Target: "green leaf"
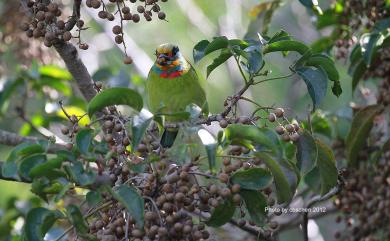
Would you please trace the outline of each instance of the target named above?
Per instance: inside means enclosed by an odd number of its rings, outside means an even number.
[[[205,51],[207,47],[210,43],[208,40],[202,40],[195,45],[193,49],[193,54],[194,62],[196,63],[200,61],[205,55]]]
[[[115,105],[125,105],[129,106],[138,111],[142,110],[143,104],[142,96],[137,92],[133,90],[128,88],[117,87],[113,88],[107,89],[99,93],[89,102],[88,107],[88,115],[91,116],[98,111],[102,110],[105,107]]]
[[[96,173],[91,170],[84,170],[83,165],[80,161],[75,161],[77,162],[73,162],[71,165],[65,166],[64,167],[64,168],[66,172],[72,181],[81,186],[86,186],[91,184],[95,181]]]
[[[29,175],[31,178],[42,177],[46,177],[50,179],[55,179],[57,178],[66,176],[66,174],[60,170],[63,160],[62,158],[55,158],[46,162],[39,164],[35,166],[30,170]]]
[[[229,44],[229,43],[228,39],[224,36],[218,36],[220,37],[215,37],[207,46],[204,51],[204,54],[205,56],[217,50],[227,48]]]
[[[25,221],[25,225],[23,231],[23,237],[24,241],[44,241],[44,236],[52,226],[56,220],[58,216],[56,213],[45,208],[40,207],[31,209],[28,213]]]
[[[225,130],[224,135],[225,139],[228,143],[240,145],[244,145],[252,149],[256,148],[256,150],[269,151],[273,153],[278,153],[278,151],[274,144],[272,140],[269,136],[267,132],[268,129],[264,128],[259,128],[255,126],[249,125],[233,124],[228,126]],[[248,146],[248,141],[249,143],[250,146]]]
[[[131,146],[132,144],[132,150],[136,150],[136,149],[142,140],[148,127],[153,119],[153,115],[140,112],[139,115],[134,116],[131,127],[132,135],[132,141]]]
[[[371,62],[374,55],[375,51],[377,51],[377,44],[382,36],[381,34],[377,33],[371,33],[362,36],[360,41],[361,45],[362,52],[363,56],[363,59],[366,65],[369,66],[371,65]]]
[[[282,30],[281,30],[276,33],[269,39],[268,44],[271,44],[279,41],[290,40],[291,40],[291,38],[289,34],[286,31]]]
[[[323,113],[317,111],[317,112],[314,113],[311,120],[311,126],[314,134],[321,134],[329,138],[332,138],[332,128],[329,121]]]
[[[226,50],[222,50],[219,56],[213,60],[212,64],[207,67],[207,78],[211,73],[212,71],[225,62],[233,55],[229,49],[224,49]]]
[[[333,81],[339,81],[339,74],[335,66],[335,64],[333,60],[328,56],[324,54],[315,54],[311,56],[310,56],[306,62],[306,66],[312,66],[318,68],[322,68],[326,73],[328,78]]]
[[[30,155],[38,153],[42,153],[45,151],[42,147],[41,145],[34,143],[26,142],[18,145],[12,150],[3,166],[2,166],[1,170],[4,177],[10,177],[17,178],[18,162],[20,159],[27,155]]]
[[[40,144],[26,143],[26,145],[22,146],[21,146],[17,149],[16,154],[17,156],[22,157],[38,153],[41,153],[46,152]]]
[[[36,86],[37,90],[39,90],[39,91],[46,86],[56,90],[66,96],[71,96],[72,92],[71,86],[67,83],[60,79],[51,78],[47,77],[42,77],[37,84],[39,86]]]
[[[316,0],[299,0],[301,3],[303,5],[309,9],[313,10],[319,14],[320,15],[322,15],[323,14],[321,9],[318,5],[318,1]]]
[[[125,185],[121,185],[118,189],[113,192],[112,190],[111,193],[115,199],[116,199],[126,207],[129,212],[136,221],[137,225],[140,229],[144,227],[144,200],[137,191],[136,189],[130,186]]]
[[[316,167],[315,168],[305,175],[304,180],[305,182],[308,186],[313,192],[318,192],[320,189],[321,191],[321,179],[319,178],[320,176],[319,169],[320,168]]]
[[[93,207],[95,207],[103,201],[103,199],[99,192],[95,191],[89,191],[86,195],[86,200],[88,204],[88,206]]]
[[[225,199],[223,203],[219,204],[214,210],[211,215],[209,219],[206,223],[207,226],[213,227],[217,227],[221,226],[230,221],[230,220],[233,216],[235,211],[235,206],[230,197],[229,199]]]
[[[27,158],[22,159],[18,168],[18,172],[21,178],[25,180],[31,180],[30,176],[29,175],[30,171],[36,166],[45,162],[46,162],[46,155],[44,154],[34,154],[30,156],[25,157]]]
[[[320,38],[312,43],[311,46],[310,46],[313,53],[317,53],[326,52],[330,50],[333,46],[335,39],[335,37],[333,36],[328,36]]]
[[[374,28],[374,30],[378,32],[382,32],[386,30],[390,27],[390,17],[387,17],[387,18],[379,20],[375,25]]]
[[[93,137],[93,130],[91,129],[82,129],[77,133],[76,140],[76,145],[77,147],[80,152],[81,153],[87,156],[90,154],[90,148]]]
[[[228,40],[229,44],[229,47],[233,48],[235,47],[239,47],[240,49],[244,49],[248,47],[249,45],[250,44],[246,41],[239,39],[230,39],[232,40]]]
[[[261,47],[258,45],[255,46],[253,45],[243,50],[247,53],[247,65],[248,73],[253,74],[258,73],[261,69],[263,66],[263,57],[261,51]]]
[[[247,170],[241,170],[236,172],[232,175],[230,179],[233,184],[239,184],[241,187],[241,189],[254,190],[258,190],[263,189],[270,185],[272,182],[272,177],[271,173],[267,170],[262,168],[251,168]]]
[[[66,207],[67,215],[70,222],[76,230],[78,234],[86,234],[89,230],[88,226],[85,220],[84,219],[82,214],[78,206],[71,204],[70,205]]]
[[[216,157],[218,146],[216,143],[211,143],[213,144],[209,144],[205,145],[206,153],[208,158],[209,168],[212,173],[215,173],[216,169]]]
[[[4,114],[7,111],[8,107],[9,101],[12,95],[17,88],[19,86],[23,84],[24,84],[24,80],[21,78],[17,78],[19,79],[12,79],[6,80],[0,92],[0,114]]]
[[[266,213],[265,209],[267,205],[267,201],[266,198],[261,192],[252,190],[242,190],[241,189],[240,194],[244,201],[247,209],[252,221],[259,225],[264,225],[264,224],[266,217]]]
[[[352,121],[352,123],[346,142],[347,159],[348,159],[350,165],[355,166],[357,165],[357,156],[359,151],[364,147],[365,143],[373,125],[374,117],[378,115],[383,109],[383,107],[379,105],[371,105],[364,108],[357,112]]]
[[[302,78],[306,84],[308,91],[313,103],[313,110],[319,106],[326,95],[328,82],[327,81],[327,77],[323,70],[319,69],[314,69],[307,67],[302,67],[297,69],[296,70],[296,71]]]
[[[270,170],[273,176],[277,194],[278,203],[283,203],[287,202],[291,200],[293,196],[293,193],[290,188],[289,182],[287,177],[283,171],[282,166],[269,155],[265,153],[264,153],[259,152],[254,154],[261,159],[267,166]]]
[[[361,59],[357,65],[356,63],[356,67],[353,68],[352,79],[352,90],[355,90],[360,80],[363,76],[367,69],[366,65],[363,59]]]
[[[302,55],[304,55],[307,51],[311,50],[306,45],[300,42],[292,40],[283,40],[275,42],[274,42],[267,44],[263,51],[263,54],[266,54],[274,52],[293,51],[300,53]]]
[[[318,16],[317,17],[316,25],[317,29],[322,29],[329,26],[337,24],[339,21],[339,15],[332,9],[326,9],[323,14]]]
[[[42,76],[47,76],[53,78],[64,80],[70,80],[72,79],[72,75],[67,70],[55,65],[44,65],[39,68],[39,74]]]
[[[109,67],[104,67],[99,69],[93,74],[92,79],[95,81],[107,81],[109,78],[113,76],[113,72],[111,68]]]
[[[331,149],[326,145],[317,139],[316,141],[317,146],[318,150],[318,154],[317,165],[320,175],[321,183],[321,195],[323,195],[327,193],[331,189],[337,185],[338,173],[335,162],[335,158]]]
[[[311,171],[316,166],[318,153],[317,146],[315,140],[310,133],[306,130],[300,135],[300,137],[297,143],[296,141],[297,151],[296,157],[297,161],[297,166],[302,176],[305,175]]]

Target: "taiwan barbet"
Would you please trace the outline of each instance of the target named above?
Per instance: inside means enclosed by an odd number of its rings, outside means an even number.
[[[184,121],[184,116],[177,113],[183,113],[189,105],[194,104],[202,109],[203,114],[208,113],[208,105],[205,93],[200,84],[200,82],[195,70],[192,66],[183,56],[179,50],[178,46],[171,44],[162,44],[156,48],[156,60],[148,75],[146,86],[148,97],[149,110],[154,114],[159,114],[165,116],[165,123],[175,123]],[[171,147],[173,144],[178,132],[178,128],[166,128],[161,138],[160,142],[163,148]]]

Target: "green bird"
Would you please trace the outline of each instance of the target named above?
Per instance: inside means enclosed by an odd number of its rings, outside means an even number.
[[[205,93],[200,84],[200,82],[195,70],[192,66],[183,56],[180,52],[178,46],[171,44],[162,44],[156,48],[156,60],[149,73],[147,80],[146,87],[148,95],[148,102],[150,111],[154,114],[159,114],[164,115],[166,123],[172,123],[184,121],[183,117],[179,115],[175,115],[175,113],[185,112],[187,105],[194,104],[201,108],[203,113],[208,113],[208,105]],[[173,144],[178,132],[178,128],[169,128],[165,129],[160,142],[163,147],[171,147]]]

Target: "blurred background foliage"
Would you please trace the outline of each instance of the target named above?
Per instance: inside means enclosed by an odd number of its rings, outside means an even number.
[[[154,52],[157,45],[166,42],[176,43],[187,58],[191,60],[193,46],[202,39],[209,39],[213,36],[226,35],[229,39],[255,36],[256,32],[272,34],[281,29],[287,30],[294,38],[309,45],[332,34],[332,26],[317,30],[317,22],[313,10],[308,9],[296,0],[273,1],[249,0],[169,0],[163,7],[168,16],[167,21],[155,21],[151,24],[135,23],[127,24],[124,29],[129,54],[134,57],[135,64],[128,66],[122,63],[122,49],[117,46],[112,39],[111,28],[108,23],[99,21],[94,10],[82,8],[82,17],[90,28],[83,32],[82,39],[90,45],[87,51],[79,50],[81,57],[95,81],[101,81],[107,86],[129,86],[143,93],[145,77],[154,60]],[[24,135],[55,135],[66,141],[66,137],[60,133],[60,123],[66,123],[58,102],[63,100],[68,113],[80,116],[86,112],[86,102],[82,99],[70,75],[59,58],[53,51],[32,39],[28,40],[19,29],[18,24],[23,17],[19,14],[8,14],[19,9],[18,1],[0,0],[0,128]],[[298,77],[267,82],[254,87],[247,94],[264,106],[284,106],[288,111],[290,116],[305,120],[310,111],[311,101],[304,84]],[[226,97],[236,92],[242,83],[232,59],[206,79],[206,65],[215,56],[211,55],[195,66],[207,85],[206,91],[211,112],[219,112],[223,110],[223,103]],[[344,93],[338,98],[329,93],[321,105],[322,112],[318,112],[315,118],[321,119],[327,114],[344,118],[338,133],[332,133],[327,122],[314,126],[327,138],[337,135],[345,137],[352,112],[348,106],[352,98],[351,77],[347,75],[347,63],[343,60],[336,63]],[[26,208],[36,205],[36,201],[30,192],[28,185],[1,181],[0,186],[0,230],[3,230],[6,218],[4,214],[22,215]],[[272,71],[271,77],[285,74],[296,55],[292,53],[286,59],[279,55],[270,55],[265,68]],[[317,229],[318,240],[332,240],[329,221],[331,217],[327,217],[319,221],[321,232]],[[300,235],[297,230],[280,235],[281,240],[300,240]],[[0,159],[4,160],[10,152],[10,147],[0,146]],[[334,1],[327,0],[319,2],[321,9],[328,9]],[[249,105],[240,105],[240,111],[250,113],[253,107]],[[63,5],[71,5],[71,0],[63,0]],[[4,239],[5,235],[0,231],[0,241]],[[268,28],[264,29],[264,23],[270,23]],[[15,231],[19,227],[16,218]],[[89,120],[85,118],[82,123],[86,124]],[[328,52],[333,55],[331,47]],[[273,9],[277,10],[272,14]]]

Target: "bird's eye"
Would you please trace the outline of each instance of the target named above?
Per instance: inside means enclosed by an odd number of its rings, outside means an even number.
[[[174,46],[172,50],[172,54],[174,55],[178,54],[176,53],[179,52],[179,48],[176,46]]]

